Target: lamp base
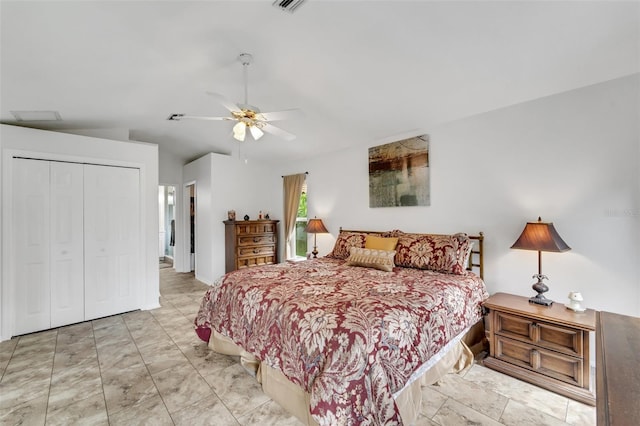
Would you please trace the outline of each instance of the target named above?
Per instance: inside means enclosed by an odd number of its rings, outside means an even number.
[[[532,285],[533,290],[537,292],[536,296],[530,298],[528,302],[532,303],[546,306],[550,306],[554,303],[552,300],[548,299],[543,294],[549,290],[548,286],[541,280],[545,279],[549,279],[545,275],[537,274],[532,277],[537,279],[538,281]]]
[[[546,306],[550,306],[553,304],[553,300],[548,299],[541,294],[539,294],[530,298],[529,299],[529,303],[537,304]]]
[[[317,254],[319,253],[316,246],[314,246],[314,248],[312,252],[311,253],[313,254],[313,258],[317,258]]]

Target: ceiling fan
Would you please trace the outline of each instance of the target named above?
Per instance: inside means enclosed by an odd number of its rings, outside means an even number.
[[[256,141],[260,139],[266,132],[277,136],[289,141],[294,140],[296,136],[269,123],[275,121],[293,118],[301,114],[300,109],[294,109],[271,112],[261,112],[259,108],[248,103],[248,66],[252,63],[253,59],[252,55],[248,53],[243,53],[239,55],[238,60],[242,63],[244,70],[244,93],[245,95],[243,104],[235,104],[229,101],[223,96],[219,94],[211,92],[206,93],[215,98],[223,106],[230,111],[231,115],[224,117],[194,116],[182,114],[173,114],[168,117],[168,120],[178,121],[182,119],[192,119],[218,121],[234,121],[238,122],[233,126],[233,137],[239,141],[244,141],[246,136],[247,128]]]

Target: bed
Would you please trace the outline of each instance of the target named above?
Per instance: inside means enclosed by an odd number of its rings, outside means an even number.
[[[386,232],[340,230],[333,251],[323,258],[243,269],[226,274],[206,292],[195,320],[196,333],[216,352],[239,356],[243,366],[257,378],[266,394],[305,423],[310,425],[411,424],[419,415],[421,403],[420,387],[435,382],[445,373],[466,368],[473,362],[473,354],[468,345],[483,338],[481,304],[488,296],[483,280],[483,236],[420,234],[407,233],[397,230]]]

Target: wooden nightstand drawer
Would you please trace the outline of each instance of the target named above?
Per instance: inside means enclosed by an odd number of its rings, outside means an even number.
[[[548,323],[543,321],[536,321],[525,317],[503,313],[504,312],[496,312],[496,324],[495,333],[507,337],[538,345],[564,353],[575,356],[582,357],[583,345],[583,332],[574,328],[570,328],[555,324]]]
[[[495,358],[499,359],[506,362],[523,367],[544,375],[578,386],[583,386],[583,361],[581,358],[570,356],[516,340],[509,339],[498,335],[496,339]]]

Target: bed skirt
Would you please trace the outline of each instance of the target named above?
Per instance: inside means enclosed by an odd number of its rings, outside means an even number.
[[[445,374],[461,372],[469,368],[473,364],[474,356],[484,347],[484,329],[482,321],[471,327],[443,348],[421,369],[417,377],[412,376],[408,384],[394,395],[395,401],[404,424],[411,424],[415,422],[421,410],[422,401],[421,396],[421,387],[431,385],[441,379]],[[306,392],[299,386],[291,382],[280,371],[260,362],[256,357],[241,348],[227,337],[220,334],[214,330],[209,340],[209,347],[215,352],[232,356],[239,356],[241,365],[261,383],[263,392],[306,425],[318,425],[309,412],[310,400],[310,394]]]

